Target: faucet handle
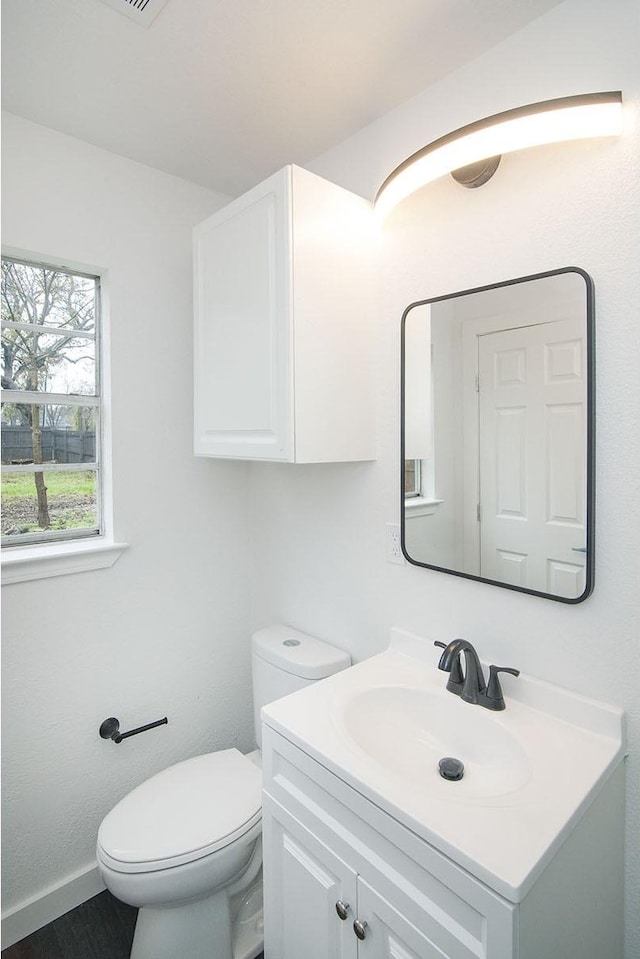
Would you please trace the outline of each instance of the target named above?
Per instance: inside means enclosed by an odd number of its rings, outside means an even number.
[[[489,672],[489,679],[485,695],[488,708],[495,710],[505,710],[505,705],[500,682],[498,677],[498,673],[505,672],[515,676],[519,676],[521,672],[517,669],[506,667],[501,667],[491,664]]]

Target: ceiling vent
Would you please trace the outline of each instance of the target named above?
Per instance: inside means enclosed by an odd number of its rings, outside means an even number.
[[[148,27],[169,0],[102,0],[102,2],[136,22],[142,26]]]

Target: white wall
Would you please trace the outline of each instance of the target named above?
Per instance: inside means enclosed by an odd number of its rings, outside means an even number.
[[[420,561],[447,568],[462,569],[462,488],[458,466],[462,452],[462,418],[459,386],[461,374],[460,338],[457,324],[452,318],[455,300],[430,305],[430,343],[432,404],[433,462],[425,464],[425,469],[433,472],[433,496],[442,501],[434,511],[425,514],[419,509],[408,508],[405,513],[405,548],[410,555]],[[413,318],[413,309],[406,319],[406,329],[410,329]],[[408,395],[405,399],[405,417],[412,402]],[[410,345],[405,353],[407,359],[411,351]]]
[[[625,103],[625,133],[620,139],[567,144],[505,157],[495,177],[480,190],[465,191],[448,178],[433,184],[390,216],[381,238],[377,313],[370,322],[378,353],[379,457],[376,463],[344,466],[299,467],[253,465],[251,471],[255,547],[253,626],[280,619],[344,646],[359,660],[383,648],[392,623],[445,642],[461,634],[476,644],[483,658],[499,661],[606,701],[623,705],[627,711],[631,759],[628,765],[627,958],[640,954],[639,904],[640,759],[639,498],[640,453],[637,422],[640,405],[640,237],[638,12],[637,0],[570,0],[468,66],[456,72],[317,160],[313,170],[370,198],[391,168],[413,150],[465,122],[528,102],[582,92],[622,89]],[[597,528],[595,593],[584,603],[573,607],[418,568],[385,564],[385,523],[399,520],[399,328],[403,308],[415,300],[568,265],[581,266],[593,276],[596,288],[597,364]]]
[[[224,197],[8,115],[3,126],[3,241],[13,246],[108,269],[111,326],[114,487],[116,538],[130,545],[114,568],[3,587],[3,816],[4,908],[10,910],[93,865],[96,833],[102,815],[134,785],[171,762],[219,746],[253,746],[249,662],[246,500],[245,464],[196,460],[192,454],[192,300],[191,227],[225,202]],[[124,730],[168,715],[170,724],[117,745],[98,738],[100,721],[113,714]]]

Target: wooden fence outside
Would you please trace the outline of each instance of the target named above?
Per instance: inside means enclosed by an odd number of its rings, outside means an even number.
[[[43,461],[63,463],[95,463],[95,432],[66,429],[55,429],[44,427],[41,432]],[[31,431],[29,427],[17,426],[3,426],[1,437],[1,456],[3,464],[27,464],[33,462],[33,452]]]

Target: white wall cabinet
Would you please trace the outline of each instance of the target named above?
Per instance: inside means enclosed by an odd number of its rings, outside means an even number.
[[[194,228],[195,389],[195,455],[305,463],[366,460],[376,458],[372,380],[373,311],[371,281],[373,228],[370,202],[294,165],[286,167]]]
[[[521,902],[510,902],[474,877],[273,729],[263,724],[263,827],[265,922],[265,959],[546,959],[611,959],[622,956],[621,916],[622,830],[611,830],[612,813],[622,808],[623,767],[617,769]],[[338,900],[349,906],[346,920],[341,920],[336,909]],[[362,941],[355,935],[353,922],[366,923]],[[466,815],[463,804],[455,812]]]

